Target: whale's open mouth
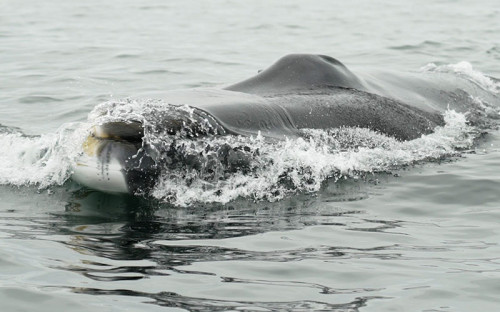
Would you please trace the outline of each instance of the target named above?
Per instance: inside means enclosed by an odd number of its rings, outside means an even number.
[[[83,153],[76,163],[73,169],[73,180],[93,189],[109,193],[130,193],[134,194],[144,190],[152,185],[155,175],[155,165],[151,158],[145,154],[143,147],[143,128],[141,123],[132,121],[133,122],[111,122],[96,126],[94,126],[89,135],[83,144]]]
[[[92,133],[93,136],[100,139],[111,139],[119,141],[125,141],[131,143],[142,143],[143,133],[144,135],[142,123],[135,121],[130,121],[124,122],[118,121],[120,122],[110,122],[94,127]]]

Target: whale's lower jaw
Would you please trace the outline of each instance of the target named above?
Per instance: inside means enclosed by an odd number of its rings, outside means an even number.
[[[154,162],[145,156],[142,147],[142,125],[135,123],[129,123],[115,122],[92,127],[89,135],[83,144],[82,149],[82,154],[77,160],[72,169],[72,179],[77,182],[89,188],[108,193],[128,193],[133,194],[139,191],[145,191],[142,182],[137,180],[143,177],[135,171],[150,172],[146,166],[154,167]]]
[[[89,188],[107,193],[118,194],[130,193],[125,171],[122,164],[117,159],[112,159],[106,163],[102,162],[99,158],[86,155],[83,155],[77,162],[73,168],[72,179],[77,182]]]

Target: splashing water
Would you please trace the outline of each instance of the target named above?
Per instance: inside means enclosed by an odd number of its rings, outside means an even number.
[[[144,128],[143,147],[155,160],[161,171],[156,184],[149,195],[159,200],[182,206],[197,202],[213,202],[226,203],[239,197],[275,201],[297,192],[318,192],[326,180],[357,178],[371,173],[391,171],[422,161],[430,161],[460,154],[461,150],[470,148],[482,130],[470,125],[466,119],[482,118],[498,119],[498,108],[487,105],[478,98],[472,98],[477,107],[470,108],[475,112],[464,114],[449,110],[444,113],[445,126],[435,128],[434,132],[411,141],[402,142],[382,134],[364,128],[302,129],[300,138],[289,138],[281,141],[257,135],[248,137],[242,136],[224,135],[224,131],[210,116],[188,106],[173,106],[161,100],[138,100],[128,99],[107,102],[97,105],[89,114],[88,122],[63,125],[57,132],[38,136],[27,136],[15,129],[0,126],[0,144],[4,147],[0,154],[0,184],[21,186],[34,185],[43,188],[53,185],[60,185],[70,178],[73,167],[82,151],[82,145],[89,134],[92,126],[117,121],[141,123]],[[431,72],[450,72],[468,79],[494,93],[499,93],[500,87],[498,83],[476,71],[466,61],[458,64],[438,66],[429,63],[422,71]],[[172,123],[177,128],[172,132]],[[168,119],[174,123],[164,122]]]
[[[449,110],[445,114],[445,126],[437,128],[433,133],[411,141],[402,142],[367,129],[355,128],[343,128],[326,130],[308,129],[303,130],[304,137],[275,142],[261,136],[249,137],[211,137],[209,141],[205,139],[169,141],[172,150],[183,155],[172,156],[174,152],[163,158],[167,163],[151,195],[159,199],[183,206],[196,202],[216,202],[225,203],[240,197],[248,197],[258,200],[263,199],[274,201],[296,192],[318,192],[326,179],[356,178],[365,174],[392,170],[421,161],[437,159],[458,154],[458,150],[470,147],[478,133],[476,129],[468,124],[464,115]],[[173,162],[169,157],[176,157],[184,161]]]
[[[81,147],[92,125],[115,120],[138,120],[145,123],[144,146],[149,146],[162,170],[157,183],[149,195],[160,200],[182,206],[195,202],[215,202],[226,203],[239,197],[275,201],[297,192],[318,192],[326,179],[340,179],[355,178],[370,173],[394,170],[420,161],[438,159],[459,153],[460,149],[469,148],[478,134],[478,130],[468,124],[465,115],[448,110],[445,114],[445,126],[436,128],[433,133],[411,141],[402,142],[371,130],[359,128],[343,128],[323,130],[315,129],[302,129],[302,137],[280,141],[258,135],[249,137],[237,136],[225,136],[208,134],[196,138],[183,131],[171,136],[161,128],[152,126],[151,119],[146,118],[161,108],[165,110],[166,103],[155,100],[139,101],[125,100],[120,102],[108,102],[97,106],[89,115],[89,123],[64,124],[57,132],[32,137],[24,135],[19,131],[2,128],[0,135],[0,144],[6,148],[0,153],[0,184],[9,184],[18,186],[33,185],[43,188],[53,185],[62,185],[71,175],[71,169],[81,153]],[[185,123],[202,122],[189,107],[169,107],[169,113],[183,116]]]
[[[54,133],[45,134],[40,136],[27,136],[16,130],[11,130],[7,128],[0,132],[0,144],[3,148],[0,154],[0,184],[9,184],[17,186],[37,185],[38,187],[43,188],[53,185],[62,185],[70,176],[72,167],[80,153],[82,144],[88,133],[88,125],[82,123],[65,124]]]

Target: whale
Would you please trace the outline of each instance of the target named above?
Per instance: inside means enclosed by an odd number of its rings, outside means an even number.
[[[366,128],[402,141],[412,140],[433,132],[435,128],[444,124],[443,112],[450,107],[459,112],[467,112],[474,104],[474,98],[479,96],[498,106],[498,97],[475,84],[456,76],[415,73],[400,74],[386,70],[375,72],[353,72],[337,59],[324,55],[292,54],[282,57],[266,69],[247,79],[233,84],[211,88],[199,88],[167,91],[158,96],[165,104],[159,107],[147,122],[132,119],[106,122],[92,126],[82,148],[81,156],[73,167],[72,179],[89,188],[109,193],[145,194],[154,185],[161,165],[157,160],[157,155],[162,152],[148,147],[144,138],[146,128],[164,129],[163,133],[174,136],[182,132],[186,137],[199,138],[214,136],[251,136],[260,135],[271,140],[282,140],[301,137],[304,129],[327,129],[347,127]],[[172,112],[173,107],[186,109]]]

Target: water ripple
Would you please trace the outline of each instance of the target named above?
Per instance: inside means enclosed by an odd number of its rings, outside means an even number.
[[[359,308],[366,306],[369,300],[380,299],[384,299],[384,297],[368,296],[356,298],[349,302],[339,304],[335,304],[324,302],[307,300],[299,301],[273,302],[217,300],[207,298],[187,297],[171,292],[149,293],[125,290],[121,289],[111,290],[106,290],[94,288],[76,288],[72,289],[75,293],[94,295],[102,295],[111,296],[115,295],[122,296],[135,296],[147,298],[153,300],[146,302],[165,307],[172,307],[184,309],[191,311],[203,312],[234,311],[256,312],[259,311],[286,311],[295,312],[318,311],[335,311],[352,312],[359,311]]]

